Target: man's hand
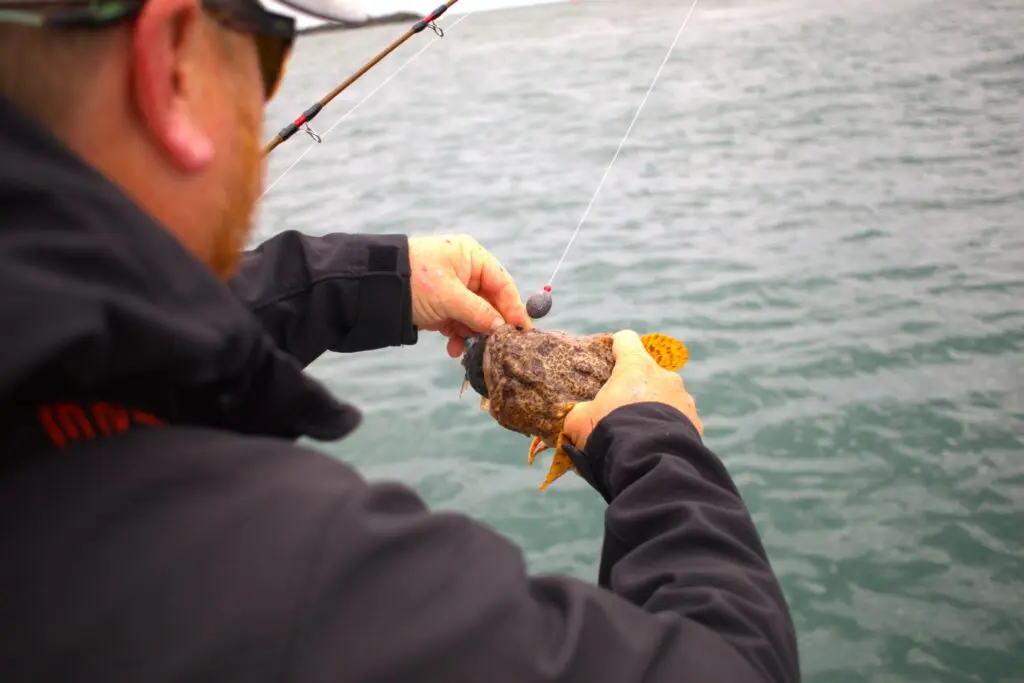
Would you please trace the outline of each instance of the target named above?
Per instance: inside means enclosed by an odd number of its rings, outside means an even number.
[[[471,236],[410,237],[409,242],[413,312],[413,325],[422,330],[437,331],[448,337],[448,354],[454,358],[462,354],[466,337],[489,332],[506,323],[532,328],[530,317],[511,277],[494,256],[489,253]]]
[[[691,420],[699,433],[703,436],[703,426],[698,414],[694,400],[685,389],[681,376],[659,367],[644,347],[637,333],[628,330],[615,333],[613,347],[615,365],[611,376],[592,401],[579,403],[567,414],[563,429],[576,447],[583,450],[589,436],[600,420],[618,408],[629,404],[645,402],[659,402],[676,408]]]

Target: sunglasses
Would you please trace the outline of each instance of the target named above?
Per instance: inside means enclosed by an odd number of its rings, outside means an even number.
[[[285,67],[296,37],[296,26],[293,18],[268,11],[256,0],[202,0],[203,7],[212,18],[226,28],[251,35],[257,47],[266,101],[270,100],[276,92],[284,75]],[[146,0],[91,0],[86,4],[75,6],[68,0],[0,0],[0,22],[15,23],[32,26],[65,27],[100,27],[133,18],[140,12]]]

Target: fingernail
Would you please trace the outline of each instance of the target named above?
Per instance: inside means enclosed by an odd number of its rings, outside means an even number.
[[[500,317],[494,319],[491,324],[490,331],[494,332],[504,324],[504,320]]]

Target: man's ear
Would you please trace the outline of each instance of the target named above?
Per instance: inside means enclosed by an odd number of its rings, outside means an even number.
[[[200,96],[202,61],[204,57],[204,20],[200,0],[147,0],[134,24],[131,49],[133,54],[131,78],[135,105],[146,127],[166,156],[184,173],[194,173],[206,169],[213,159],[213,142],[203,130],[197,117],[195,103]]]

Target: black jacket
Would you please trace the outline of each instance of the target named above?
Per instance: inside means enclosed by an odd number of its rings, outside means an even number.
[[[327,683],[427,682],[730,683],[799,681],[796,643],[787,606],[747,510],[723,466],[680,413],[658,403],[626,407],[606,418],[593,433],[588,455],[609,498],[599,587],[568,577],[527,575],[520,550],[500,535],[460,514],[430,512],[412,490],[396,483],[368,483],[347,465],[293,443],[298,436],[334,441],[355,428],[360,415],[305,375],[302,367],[327,350],[348,352],[416,342],[410,318],[407,241],[402,237],[278,235],[249,256],[231,288],[220,282],[117,189],[29,121],[0,101],[0,493],[0,678],[6,683],[168,681]]]

